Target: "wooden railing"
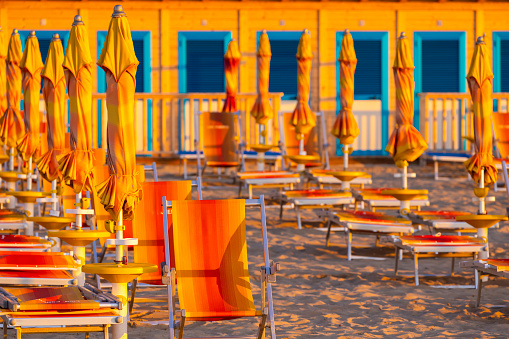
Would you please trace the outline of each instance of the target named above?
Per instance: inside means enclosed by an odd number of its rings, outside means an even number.
[[[137,147],[137,154],[141,154],[171,157],[179,153],[194,151],[194,133],[195,129],[194,112],[202,111],[221,110],[225,97],[225,93],[188,93],[184,94],[166,93],[135,93],[136,105],[136,115],[135,119]],[[106,93],[95,93],[93,97],[92,113],[93,119],[94,147],[101,148],[106,148],[107,119],[106,98]],[[237,99],[238,107],[241,113],[242,130],[245,144],[258,143],[259,129],[254,120],[249,114],[256,98],[256,94],[238,94]],[[279,140],[277,119],[274,119],[268,130],[269,142],[276,144]],[[275,117],[280,108],[282,93],[270,93],[269,98]]]
[[[419,120],[420,131],[428,145],[428,150],[445,151],[470,151],[473,146],[465,137],[473,137],[473,128],[471,104],[471,97],[469,93],[419,93],[420,121]],[[503,112],[508,112],[509,98],[509,93],[493,93],[494,111]]]

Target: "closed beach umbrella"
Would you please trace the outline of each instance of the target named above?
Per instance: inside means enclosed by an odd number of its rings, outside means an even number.
[[[270,105],[268,94],[269,92],[269,83],[270,61],[272,56],[270,43],[266,31],[263,31],[260,37],[257,54],[258,76],[258,95],[250,113],[256,119],[256,123],[264,125],[273,117],[273,111]],[[264,130],[262,135],[266,136],[266,131]]]
[[[480,183],[481,171],[484,171],[484,186],[497,182],[497,170],[494,164],[492,150],[492,115],[493,105],[492,101],[493,77],[493,73],[490,64],[490,59],[488,53],[488,48],[485,43],[483,37],[479,37],[477,41],[467,77],[467,81],[473,104],[473,122],[475,153],[472,157],[465,162],[466,168],[476,183]]]
[[[386,150],[391,154],[397,166],[401,168],[408,166],[408,162],[412,162],[416,159],[427,149],[427,145],[421,135],[413,125],[414,107],[414,66],[411,53],[410,43],[403,32],[397,42],[396,56],[393,67],[396,90],[396,126],[390,137]]]
[[[22,81],[23,97],[25,133],[22,139],[18,141],[18,150],[24,161],[28,161],[40,147],[41,115],[39,107],[41,84],[41,71],[44,65],[41,56],[39,48],[39,44],[34,31],[31,31],[25,43],[25,49],[20,63],[20,67],[22,72]]]
[[[0,111],[2,115],[7,109],[7,92],[6,85],[7,81],[6,74],[7,41],[6,42],[5,33],[0,26]]]
[[[351,145],[360,132],[356,121],[352,111],[354,96],[354,77],[357,61],[352,36],[348,30],[345,30],[342,41],[340,55],[338,59],[340,68],[339,80],[340,88],[340,100],[341,108],[331,131],[331,134],[338,138],[342,145]]]
[[[71,151],[59,159],[59,168],[65,181],[74,189],[75,193],[80,193],[84,188],[91,191],[94,189],[93,177],[94,157],[92,147],[92,73],[91,73],[93,61],[90,55],[88,33],[80,16],[76,15],[71,30],[63,64],[70,104],[70,141]]]
[[[47,118],[47,132],[48,152],[36,161],[39,171],[44,178],[49,181],[55,180],[59,175],[57,156],[61,154],[65,148],[65,114],[67,114],[66,107],[66,85],[63,66],[64,56],[62,44],[58,34],[54,34],[50,44],[45,64],[41,74],[43,83],[43,96],[46,104]]]
[[[300,39],[296,56],[297,60],[297,104],[292,116],[290,122],[295,128],[298,138],[302,138],[303,135],[308,133],[316,124],[315,116],[309,106],[310,80],[310,75],[313,55],[311,49],[311,39],[307,28],[302,34]]]
[[[98,196],[105,208],[109,212],[113,219],[117,221],[121,211],[124,220],[133,220],[135,209],[141,196],[141,187],[136,176],[135,139],[135,101],[134,97],[136,84],[136,71],[139,63],[135,55],[129,23],[121,6],[115,6],[115,8],[98,64],[106,73],[107,88],[106,101],[108,114],[107,137],[107,144],[108,152],[107,159],[110,175],[108,179],[97,186]]]
[[[0,136],[5,145],[11,148],[16,147],[16,143],[25,134],[25,129],[23,119],[19,109],[21,97],[21,83],[22,79],[21,74],[20,63],[22,56],[22,51],[20,38],[17,30],[14,29],[9,42],[6,61],[7,97],[7,108],[0,122]]]
[[[222,111],[225,112],[235,112],[238,110],[237,107],[236,98],[238,90],[238,80],[239,66],[241,57],[238,46],[237,42],[235,40],[231,40],[228,46],[227,52],[224,56],[224,61],[226,84],[226,99]]]

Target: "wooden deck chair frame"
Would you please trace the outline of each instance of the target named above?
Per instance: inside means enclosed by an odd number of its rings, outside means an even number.
[[[146,172],[150,172],[150,170],[153,174],[154,180],[156,182],[158,182],[158,175],[157,171],[156,162],[154,162],[150,165],[144,165],[144,170],[146,175]]]
[[[323,169],[330,169],[329,155],[328,152],[329,145],[327,139],[326,129],[325,122],[325,117],[323,112],[316,112],[317,124],[316,128],[317,136],[318,155],[320,156],[320,160],[323,164]],[[285,137],[285,125],[284,114],[291,114],[291,112],[283,112],[279,111],[278,114],[279,130],[280,138],[279,145],[281,152],[283,156],[282,161],[282,166],[283,170],[290,168],[290,164],[286,165],[284,156],[287,155],[287,147]]]
[[[245,165],[244,158],[242,155],[243,151],[242,136],[242,129],[241,116],[240,111],[231,113],[217,112],[195,112],[195,138],[194,143],[196,155],[197,163],[197,175],[201,180],[207,166],[207,160],[204,152],[201,148],[201,118],[202,114],[206,113],[223,114],[231,114],[235,115],[237,119],[236,128],[236,138],[238,138],[237,145],[237,157],[239,164],[238,168],[242,171],[245,171]],[[203,157],[204,164],[202,168],[201,161]]]
[[[261,278],[261,306],[263,312],[259,326],[257,337],[258,339],[265,338],[265,329],[268,316],[271,339],[276,339],[272,290],[272,284],[276,279],[276,272],[279,271],[279,264],[270,261],[269,255],[265,208],[264,196],[262,194],[259,199],[245,199],[245,207],[260,207],[263,239],[264,255],[264,266],[260,268]],[[175,322],[176,310],[176,272],[175,268],[169,268],[166,265],[164,271],[167,275],[164,279],[168,286],[168,301],[170,338],[174,339],[176,330],[178,326],[178,338],[182,339],[183,335],[186,318],[186,313],[184,309],[180,310],[181,316],[180,322]],[[169,243],[169,239],[165,236],[165,249],[166,263],[170,263]],[[168,222],[167,213],[163,213],[163,218],[166,236],[168,233]],[[165,196],[162,200],[163,207],[171,208],[171,201],[167,201]],[[218,337],[202,337],[202,339],[212,339]],[[265,297],[267,294],[267,302]]]
[[[138,285],[138,280],[134,279],[132,283],[132,288],[131,297],[129,301],[129,312],[132,313],[135,301],[136,292]],[[196,187],[198,191],[198,196],[199,200],[202,200],[202,187],[200,178],[197,178],[197,180],[189,180],[191,183],[191,187]],[[164,271],[162,270],[161,274],[163,278],[164,276]],[[165,250],[166,248],[166,238],[165,240]],[[148,285],[151,286],[158,286],[160,285]],[[155,300],[149,300],[152,302]]]

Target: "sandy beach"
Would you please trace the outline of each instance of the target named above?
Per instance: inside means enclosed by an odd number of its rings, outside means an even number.
[[[473,271],[458,268],[461,260],[456,260],[456,274],[451,277],[421,277],[419,288],[414,286],[413,273],[413,260],[407,257],[400,263],[400,274],[409,276],[394,276],[394,247],[388,243],[374,248],[375,237],[354,235],[354,254],[379,257],[384,260],[346,260],[346,245],[343,233],[333,233],[329,248],[325,247],[325,232],[317,229],[324,225],[312,211],[303,211],[303,230],[297,230],[294,210],[287,209],[281,221],[277,207],[273,205],[267,208],[267,218],[271,259],[282,264],[273,291],[277,338],[507,338],[508,307],[503,305],[509,302],[507,291],[509,280],[493,277],[484,286],[481,308],[474,308],[476,289],[448,289],[435,287],[452,284],[473,285]],[[441,176],[455,176],[451,181],[433,181],[433,167],[412,164],[409,171],[417,173],[417,178],[409,180],[409,188],[428,189],[431,205],[428,209],[448,209],[475,212],[477,207],[472,201],[473,181],[466,181],[466,173],[461,164],[441,165]],[[129,331],[129,338],[168,338],[167,307],[165,303],[135,304]],[[255,336],[258,319],[243,319],[214,323],[188,323],[183,337],[218,336]],[[255,304],[260,305],[260,280],[257,269],[263,262],[259,209],[248,211],[247,231],[248,253]],[[397,170],[393,164],[366,164],[354,163],[351,168],[368,172],[374,178],[371,187],[400,187],[400,180],[392,176]],[[490,229],[489,234],[491,256],[497,258],[509,257],[506,252],[509,235],[508,225],[504,223],[497,229]],[[420,263],[420,273],[448,274],[452,259],[423,259]],[[223,185],[204,188],[204,199],[231,198],[237,197],[237,186]],[[490,195],[495,196],[497,201],[486,204],[489,214],[505,214],[509,202],[506,191],[495,192],[491,190]],[[160,180],[174,180],[178,178],[178,165],[159,165]],[[165,288],[143,287],[138,290],[138,297],[165,297]],[[27,335],[27,338],[81,338],[85,335]],[[255,190],[255,195],[275,193],[270,190]],[[332,167],[339,168],[340,161],[336,158]],[[15,331],[9,331],[9,338],[15,338]],[[92,334],[90,338],[101,338],[100,334]]]

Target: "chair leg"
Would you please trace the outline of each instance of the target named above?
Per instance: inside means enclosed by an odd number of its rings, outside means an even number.
[[[347,235],[346,233],[347,239],[347,257],[348,261],[351,261],[352,259],[352,235],[351,231],[347,228]]]
[[[109,325],[104,325],[104,332],[103,330],[104,335],[104,339],[109,339]]]
[[[380,235],[377,235],[375,243],[375,247],[378,247],[379,245],[380,239]]]
[[[7,332],[8,328],[7,323],[5,320],[3,323],[3,335],[4,339],[7,339],[7,335],[8,337]]]
[[[327,226],[326,243],[326,247],[329,247],[329,240],[331,232],[332,223],[331,219],[328,219],[327,224],[328,222]]]
[[[99,263],[102,263],[104,259],[105,255],[107,251],[107,246],[106,242],[105,242],[102,249],[101,255],[99,259]]]
[[[453,276],[455,272],[455,259],[453,256],[451,266],[451,271],[450,275]]]
[[[280,216],[279,214],[280,220],[281,220],[283,216],[283,205],[284,203],[282,198],[281,197],[280,204]]]
[[[396,246],[395,253],[395,268],[394,273],[396,277],[398,274],[399,257],[399,250]]]
[[[301,220],[300,213],[298,205],[295,204],[295,210],[297,218],[298,228],[298,229],[302,229],[302,225]]]
[[[129,304],[129,314],[131,314],[133,309],[136,292],[137,286],[137,279],[134,279],[133,282],[132,287],[131,298]]]
[[[265,327],[267,315],[265,310],[263,310],[263,314],[260,321],[258,332],[257,339],[264,339],[265,337]]]
[[[481,274],[482,273],[477,270],[476,269],[477,274],[476,275],[478,288],[477,295],[476,303],[476,307],[477,309],[480,305],[482,289],[483,281]]]
[[[184,329],[186,316],[185,314],[185,310],[181,310],[181,318],[179,330],[179,334],[178,338],[181,339],[183,338]]]
[[[248,185],[248,189],[249,199],[252,199],[252,194],[253,196],[252,191],[252,185]]]
[[[418,254],[416,253],[414,253],[414,266],[415,282],[415,286],[419,286],[419,282],[418,267]]]
[[[241,197],[242,189],[242,183],[243,182],[239,181],[239,186],[238,195],[239,199]]]

